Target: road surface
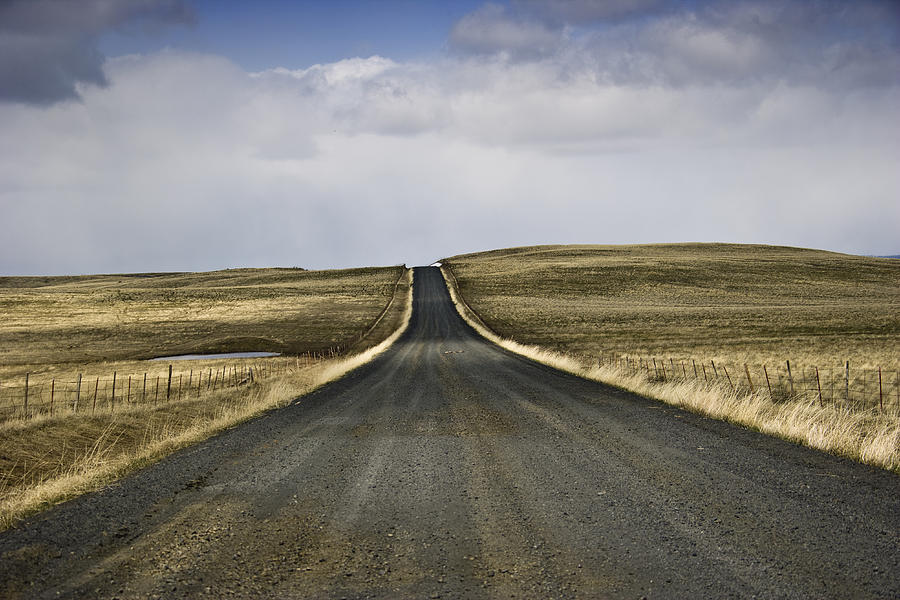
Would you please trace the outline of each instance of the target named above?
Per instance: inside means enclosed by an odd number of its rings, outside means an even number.
[[[313,394],[175,455],[104,490],[59,506],[0,535],[0,597],[105,597],[540,598],[597,597],[620,598],[897,598],[900,594],[900,479],[894,474],[852,463],[573,377],[513,355],[482,340],[457,316],[437,268],[420,268],[415,271],[414,315],[406,334],[380,358]]]

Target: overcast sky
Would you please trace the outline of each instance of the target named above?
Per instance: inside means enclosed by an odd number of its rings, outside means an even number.
[[[0,0],[0,275],[219,269],[244,266],[337,267],[424,263],[462,252],[541,243],[760,242],[821,248],[860,254],[897,254],[900,242],[900,2],[578,0],[317,2],[137,0]]]

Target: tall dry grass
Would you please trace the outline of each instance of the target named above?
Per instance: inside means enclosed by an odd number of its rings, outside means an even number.
[[[23,517],[86,492],[96,490],[113,480],[158,460],[177,450],[207,438],[227,428],[294,401],[373,359],[396,341],[408,325],[412,309],[412,279],[408,271],[406,292],[396,308],[401,316],[399,326],[381,342],[356,354],[327,359],[306,365],[285,357],[283,372],[250,384],[161,404],[122,404],[111,412],[44,415],[25,421],[18,420],[0,424],[0,453],[4,458],[4,468],[0,477],[0,530],[6,529]]]
[[[500,337],[490,329],[460,296],[456,279],[451,270],[443,265],[442,270],[452,299],[461,316],[483,337],[513,352],[583,378],[604,383],[701,414],[730,422],[827,452],[900,473],[900,423],[896,418],[874,410],[851,411],[829,404],[821,405],[812,398],[796,397],[783,402],[775,402],[764,393],[741,393],[721,384],[708,385],[697,381],[652,381],[645,374],[610,365],[598,365],[565,353]]]

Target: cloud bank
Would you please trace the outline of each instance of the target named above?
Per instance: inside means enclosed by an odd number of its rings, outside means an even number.
[[[697,240],[778,243],[875,254],[897,253],[900,92],[897,10],[889,3],[714,3],[686,9],[649,1],[570,1],[487,5],[461,19],[449,35],[447,55],[427,62],[399,62],[375,55],[293,70],[278,68],[248,74],[226,58],[172,51],[104,60],[101,85],[76,85],[81,101],[47,104],[47,97],[0,105],[0,199],[6,215],[0,238],[0,273],[16,274],[205,269],[254,265],[295,265],[316,268],[400,263],[421,264],[458,252],[534,243],[629,243]]]

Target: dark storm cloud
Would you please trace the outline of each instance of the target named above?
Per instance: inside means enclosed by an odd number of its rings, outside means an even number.
[[[96,48],[97,37],[109,28],[144,27],[162,24],[191,23],[194,14],[182,0],[5,0],[0,3],[0,101],[34,104],[50,104],[63,100],[78,98],[77,84],[106,85],[107,81],[102,68],[104,58]]]

